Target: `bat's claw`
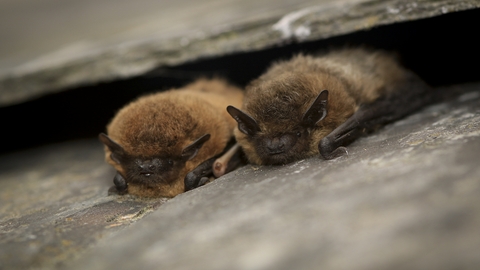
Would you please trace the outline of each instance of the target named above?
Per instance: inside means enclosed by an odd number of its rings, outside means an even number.
[[[185,191],[188,191],[193,189],[197,187],[198,185],[199,179],[197,175],[196,175],[193,170],[192,172],[190,172],[185,176],[184,183],[185,187]]]
[[[348,151],[346,147],[340,146],[342,147],[339,147],[331,153],[328,159],[333,159],[344,156],[348,156]]]
[[[188,191],[196,188],[208,182],[208,176],[210,176],[213,174],[212,169],[212,165],[216,158],[212,158],[200,164],[197,168],[196,168],[187,174],[184,179],[185,191]]]
[[[330,152],[331,151],[325,151],[325,149],[320,149],[320,152],[324,159],[329,160],[344,156],[348,156],[348,151],[346,147],[342,146],[340,146],[334,150]],[[319,148],[321,148],[320,146]]]
[[[184,180],[185,184],[185,191],[188,191],[204,185],[209,182],[209,177],[207,177],[200,175],[195,174],[195,172],[193,171],[188,174],[187,175]]]
[[[115,195],[123,195],[127,193],[127,192],[126,188],[124,191],[119,191],[115,185],[111,187],[110,187],[108,191],[108,196]]]
[[[122,195],[127,193],[127,183],[125,179],[119,171],[118,170],[113,180],[115,186],[113,186],[117,189],[118,193],[118,194]],[[109,189],[109,193],[110,195],[110,191]]]
[[[209,182],[209,178],[207,177],[202,177],[199,181],[198,186],[200,186],[204,185]]]

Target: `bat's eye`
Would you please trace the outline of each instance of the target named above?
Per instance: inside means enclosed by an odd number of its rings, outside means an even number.
[[[167,161],[169,165],[173,165],[173,160],[169,159]]]
[[[302,133],[301,132],[297,132],[296,136],[297,134],[297,137],[301,137]]]

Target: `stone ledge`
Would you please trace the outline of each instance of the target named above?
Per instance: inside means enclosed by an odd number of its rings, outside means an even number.
[[[227,24],[216,29],[176,38],[164,39],[160,37],[152,37],[145,41],[126,41],[115,46],[98,48],[94,50],[81,50],[71,53],[61,51],[42,58],[43,60],[33,61],[0,76],[0,106],[15,104],[50,93],[58,92],[74,87],[133,77],[163,66],[172,66],[204,58],[220,57],[224,55],[242,52],[248,52],[281,45],[290,42],[303,42],[328,38],[384,25],[421,19],[480,7],[480,2],[472,0],[453,1],[449,0],[401,0],[375,1],[351,0],[305,8],[282,15],[271,15],[232,25]]]
[[[133,197],[106,196],[114,172],[103,160],[103,148],[95,139],[52,145],[0,156],[0,269],[164,269],[446,269],[477,269],[480,264],[478,253],[480,242],[478,231],[480,224],[480,168],[478,164],[480,149],[480,83],[444,88],[448,92],[467,92],[446,102],[434,105],[359,139],[349,146],[349,156],[330,161],[315,157],[284,166],[245,166],[201,188],[182,194],[167,202],[163,199],[140,199]]]

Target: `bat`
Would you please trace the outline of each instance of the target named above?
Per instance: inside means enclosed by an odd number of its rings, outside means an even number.
[[[240,155],[241,155],[240,146],[237,142],[233,146],[220,157],[214,161],[212,169],[214,174],[217,178],[223,175],[227,172],[232,170],[233,168],[237,166],[242,159]]]
[[[205,183],[205,177],[212,174],[214,161],[223,153],[233,138],[233,131],[237,123],[230,116],[225,110],[226,106],[232,104],[241,105],[244,91],[221,80],[216,79],[212,80],[200,79],[180,89],[174,89],[141,97],[122,108],[118,112],[107,126],[108,135],[103,133],[99,134],[99,139],[105,146],[105,160],[117,170],[114,180],[114,185],[109,192],[123,194],[128,193],[145,197],[173,197],[187,190],[192,189]]]
[[[430,87],[414,73],[400,66],[394,55],[381,50],[368,50],[363,48],[337,49],[321,55],[298,55],[289,60],[275,63],[262,75],[250,83],[246,88],[245,97],[241,109],[234,106],[228,106],[227,111],[237,122],[235,137],[251,163],[263,165],[285,164],[320,154],[326,159],[331,159],[348,154],[346,146],[361,135],[389,122],[400,118],[420,108],[431,101]]]

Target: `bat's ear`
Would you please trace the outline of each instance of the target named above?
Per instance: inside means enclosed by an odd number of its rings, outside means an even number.
[[[186,161],[193,159],[197,154],[200,149],[203,145],[203,144],[209,140],[211,136],[207,133],[199,138],[195,141],[189,145],[185,147],[184,148],[182,151],[182,158]]]
[[[302,124],[308,127],[312,127],[316,126],[321,120],[323,120],[327,115],[328,91],[329,90],[323,90],[316,98],[304,114],[302,118]]]
[[[254,136],[256,133],[260,131],[260,126],[259,128],[258,124],[255,119],[246,113],[237,108],[232,106],[228,106],[227,109],[228,113],[238,122],[238,129],[243,133],[250,136]]]
[[[111,157],[112,160],[118,164],[121,164],[121,158],[124,154],[125,153],[123,147],[110,138],[109,136],[103,133],[99,133],[99,139],[102,143],[106,145],[112,153],[110,157]]]

